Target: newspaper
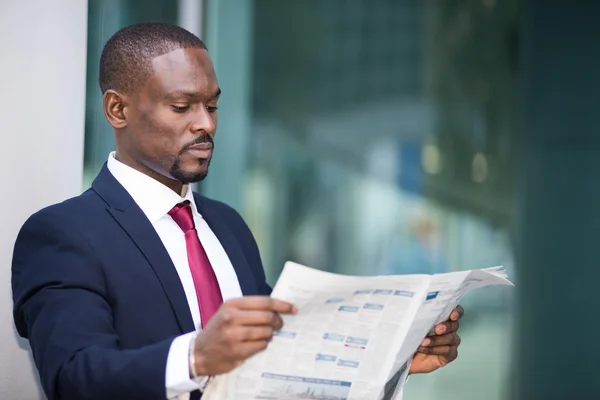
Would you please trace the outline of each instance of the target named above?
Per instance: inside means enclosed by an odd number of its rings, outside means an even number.
[[[209,384],[203,396],[203,400],[364,400],[400,400],[412,358],[421,342],[437,323],[445,321],[463,296],[474,289],[490,285],[512,285],[502,267],[429,275],[359,276],[340,275],[313,269],[295,263],[287,262],[271,296],[296,304],[299,311],[296,315],[283,316],[284,326],[274,337],[265,350],[255,355],[230,373],[218,376]]]

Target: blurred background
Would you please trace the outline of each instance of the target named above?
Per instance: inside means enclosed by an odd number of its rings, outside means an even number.
[[[458,360],[437,373],[410,378],[405,400],[486,400],[585,399],[600,398],[600,382],[594,373],[600,354],[592,336],[599,327],[594,311],[600,306],[597,292],[600,226],[600,79],[595,78],[600,70],[600,1],[490,0],[88,0],[86,9],[71,1],[72,8],[45,5],[49,19],[37,18],[40,25],[55,18],[68,24],[67,13],[87,14],[87,50],[73,52],[86,56],[85,125],[82,189],[87,189],[114,147],[113,134],[103,115],[97,79],[100,53],[106,40],[120,28],[141,21],[162,21],[181,25],[200,36],[208,46],[223,91],[214,157],[208,178],[196,188],[202,193],[232,205],[243,215],[257,239],[269,281],[273,284],[287,259],[333,272],[360,275],[434,273],[504,265],[517,287],[489,288],[467,295],[463,304],[467,312],[461,327],[462,343]],[[51,110],[60,101],[43,103]],[[70,105],[82,103],[69,97]],[[12,37],[8,29],[1,37]]]

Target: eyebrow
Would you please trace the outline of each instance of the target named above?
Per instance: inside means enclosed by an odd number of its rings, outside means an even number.
[[[184,90],[177,90],[165,94],[165,97],[168,98],[179,96],[184,96],[192,98],[200,98],[204,97],[202,93],[192,91]],[[212,100],[220,96],[222,92],[221,88],[218,88],[216,92],[207,99]]]
[[[214,99],[220,96],[222,92],[221,88],[218,88],[216,92],[210,97],[210,99]]]

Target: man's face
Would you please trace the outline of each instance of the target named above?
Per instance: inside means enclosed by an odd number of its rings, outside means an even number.
[[[184,183],[198,182],[206,177],[214,146],[213,141],[217,125],[217,103],[220,93],[214,68],[206,50],[193,48],[175,50],[153,59],[153,74],[144,85],[129,99],[126,111],[127,129],[121,133],[120,142],[128,157],[142,168],[161,175],[166,178]]]

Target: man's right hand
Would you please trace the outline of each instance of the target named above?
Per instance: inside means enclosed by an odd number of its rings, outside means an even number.
[[[198,375],[211,376],[226,373],[243,363],[249,357],[266,348],[273,335],[274,331],[281,329],[283,324],[280,314],[294,314],[298,311],[295,306],[289,303],[266,296],[250,296],[234,299],[224,302],[205,327],[196,337],[195,350],[195,368]]]

